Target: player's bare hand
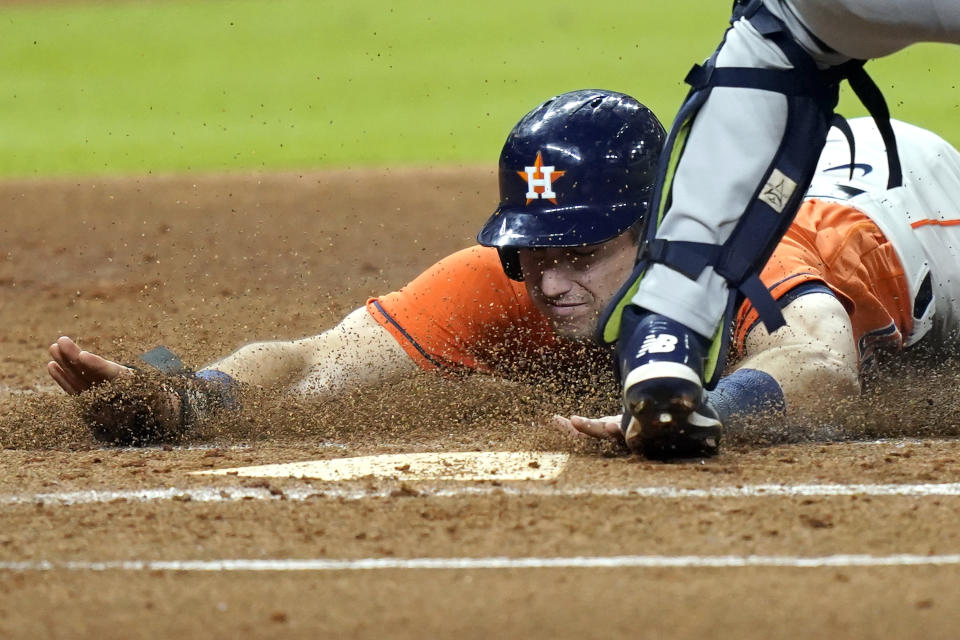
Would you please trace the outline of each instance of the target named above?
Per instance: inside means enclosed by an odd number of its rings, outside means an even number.
[[[49,351],[53,359],[47,366],[48,372],[53,379],[67,394],[76,395],[100,383],[112,381],[121,376],[132,375],[134,370],[89,352],[81,350],[71,338],[63,336],[50,346]]]
[[[180,396],[162,379],[134,375],[134,370],[81,349],[70,337],[63,336],[50,346],[50,353],[53,359],[47,366],[49,374],[67,394],[79,396],[81,414],[98,440],[115,444],[146,444],[173,439],[181,433]]]
[[[573,415],[568,418],[556,414],[553,418],[553,424],[561,431],[573,437],[582,438],[589,437],[599,439],[621,442],[623,438],[620,428],[621,416],[606,416],[599,418],[589,418]]]

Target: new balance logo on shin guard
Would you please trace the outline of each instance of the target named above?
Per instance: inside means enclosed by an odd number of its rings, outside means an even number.
[[[647,335],[644,341],[636,355],[638,358],[650,353],[668,353],[673,351],[676,347],[678,340],[676,336],[668,334],[660,334],[656,335]]]

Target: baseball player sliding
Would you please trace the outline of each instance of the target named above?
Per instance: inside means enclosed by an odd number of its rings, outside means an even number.
[[[655,170],[666,134],[654,115],[632,97],[608,91],[584,90],[553,97],[526,115],[510,132],[500,157],[500,205],[478,234],[479,244],[444,258],[397,292],[374,298],[322,334],[297,340],[253,343],[193,374],[172,372],[147,393],[153,419],[163,424],[145,431],[142,412],[107,405],[94,415],[94,431],[113,441],[143,443],[158,437],[177,437],[201,414],[230,404],[235,385],[278,386],[305,397],[328,397],[359,387],[385,384],[421,371],[475,370],[505,375],[519,373],[548,354],[587,370],[606,366],[610,348],[593,340],[599,317],[631,270],[647,221]],[[812,416],[859,391],[859,374],[881,348],[895,351],[920,341],[951,341],[958,327],[956,267],[960,248],[960,213],[948,195],[960,193],[960,154],[933,133],[896,122],[904,168],[904,186],[887,190],[885,145],[870,119],[850,121],[858,147],[853,166],[842,134],[830,135],[802,210],[772,256],[761,277],[790,323],[770,335],[748,303],[738,310],[732,347],[739,360],[705,400],[725,423],[741,415],[770,411]],[[49,373],[64,391],[73,394],[138,373],[132,369],[80,349],[69,337],[61,337],[50,349]],[[650,457],[696,456],[715,452],[722,432],[699,425],[682,448],[646,449]],[[575,435],[622,438],[619,417],[594,419],[557,417],[557,425]]]

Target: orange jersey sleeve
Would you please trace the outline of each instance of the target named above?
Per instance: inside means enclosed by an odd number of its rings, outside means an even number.
[[[848,311],[862,362],[879,343],[896,349],[902,346],[903,336],[908,335],[912,328],[911,304],[908,286],[902,265],[893,247],[877,226],[863,213],[844,204],[809,199],[802,205],[795,219],[761,273],[761,279],[777,300],[781,299],[797,286],[806,282],[821,282],[832,290]],[[747,301],[739,310],[735,331],[735,347],[741,351],[747,334],[757,321],[757,313]]]
[[[367,310],[378,323],[390,332],[411,358],[423,369],[462,368],[493,372],[539,350],[552,347],[556,342],[555,334],[544,316],[536,310],[522,283],[510,280],[503,271],[496,249],[476,246],[458,252],[438,262],[400,290],[368,301]]]

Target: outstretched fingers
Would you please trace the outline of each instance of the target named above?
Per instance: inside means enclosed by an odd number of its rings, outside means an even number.
[[[558,415],[554,415],[551,421],[551,425],[566,435],[577,438],[584,438],[588,436],[575,428],[572,424],[570,419],[564,416]]]
[[[77,356],[80,350],[69,338],[61,337],[58,341],[51,345],[49,351],[55,366],[48,365],[48,370],[56,382],[68,393],[77,394],[87,389],[90,385],[83,379],[82,372]]]
[[[58,363],[54,361],[50,361],[47,365],[47,369],[49,374],[53,379],[61,388],[65,392],[71,395],[75,395],[80,393],[75,381],[71,380]]]
[[[48,364],[48,371],[53,379],[68,393],[75,394],[83,392],[94,385],[113,380],[119,376],[131,373],[130,369],[92,353],[81,350],[70,337],[62,336],[50,348],[50,353],[54,361]]]
[[[621,416],[607,416],[600,418],[588,418],[572,415],[569,420],[572,427],[579,433],[583,435],[599,439],[618,441],[623,438],[620,428]]]

